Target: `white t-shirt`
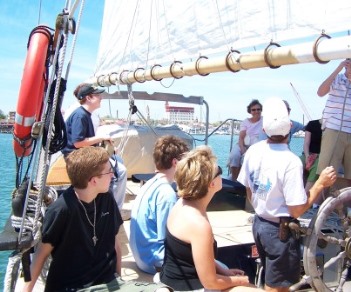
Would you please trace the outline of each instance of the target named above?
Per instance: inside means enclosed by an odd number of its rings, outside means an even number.
[[[283,216],[290,216],[288,206],[302,205],[306,203],[307,197],[304,188],[302,174],[303,176],[303,169],[301,160],[293,153],[289,149],[287,144],[277,144],[267,143],[267,139],[251,146],[246,153],[240,173],[237,180],[245,186],[251,188],[252,196],[251,202],[256,214],[265,219],[277,222],[277,218]]]
[[[261,131],[262,130],[263,118],[261,117],[258,121],[253,123],[248,119],[243,120],[241,124],[240,125],[240,131],[246,131],[245,144],[247,146],[253,145],[254,144],[259,141],[259,134]]]

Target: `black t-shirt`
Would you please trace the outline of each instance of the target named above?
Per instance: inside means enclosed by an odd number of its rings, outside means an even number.
[[[95,226],[97,242],[95,247],[92,239],[93,235],[93,227],[89,224],[82,206],[80,205],[72,187],[69,187],[48,209],[44,218],[42,241],[44,243],[50,243],[54,248],[52,252],[52,260],[49,271],[46,284],[45,291],[73,291],[77,289],[90,286],[109,282],[115,277],[116,267],[115,237],[119,229],[123,222],[116,203],[111,193],[100,194],[95,198],[96,206],[96,222]],[[94,223],[94,201],[89,204],[82,202],[86,208],[90,221]]]
[[[321,125],[319,121],[320,120],[312,120],[306,125],[305,130],[311,133],[311,139],[309,149],[310,153],[314,153],[318,154],[320,153],[322,134]]]

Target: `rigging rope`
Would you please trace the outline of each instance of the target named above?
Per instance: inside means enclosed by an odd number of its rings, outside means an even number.
[[[58,41],[54,44],[51,43],[50,48],[56,46],[55,50],[48,51],[48,57],[46,62],[47,72],[47,76],[49,76],[49,71],[48,67],[50,63],[51,57],[54,51],[53,64],[53,69],[51,73],[49,84],[50,90],[46,87],[46,91],[41,120],[43,124],[48,125],[43,138],[43,131],[42,127],[35,128],[37,137],[33,139],[35,144],[31,153],[25,177],[22,182],[22,198],[15,197],[17,204],[16,214],[11,217],[13,226],[18,232],[17,242],[21,244],[23,234],[30,232],[33,237],[32,246],[36,245],[39,241],[41,237],[42,204],[44,202],[46,206],[57,198],[57,192],[52,188],[45,188],[46,180],[50,159],[50,154],[60,147],[61,142],[57,142],[56,138],[62,134],[64,135],[65,130],[62,126],[62,115],[57,114],[61,106],[64,90],[66,86],[66,81],[61,78],[62,74],[67,46],[69,29],[69,21],[74,21],[68,19],[66,8],[62,14],[61,28],[57,30],[60,36]],[[25,278],[29,276],[28,251],[18,248],[9,259],[5,276],[4,285],[5,291],[13,291],[18,277],[18,272],[20,268],[20,260],[22,259]],[[19,190],[22,170],[23,166],[23,156],[19,160],[16,156],[17,168],[17,175],[16,179],[17,193]],[[37,192],[33,195],[31,187],[36,175],[40,176],[38,181]],[[53,127],[60,132],[53,134]],[[30,169],[30,178],[26,177]],[[40,149],[44,143],[44,150]],[[54,82],[55,76],[57,80]],[[32,128],[32,136],[34,135]],[[19,214],[23,216],[15,216]],[[55,124],[55,117],[57,120]],[[28,183],[25,184],[26,179]]]
[[[127,86],[128,90],[129,110],[129,111],[127,119],[127,129],[123,131],[123,135],[119,144],[117,148],[118,148],[118,152],[122,157],[123,155],[126,144],[128,140],[128,133],[130,128],[132,115],[136,113],[140,120],[142,120],[153,132],[157,137],[158,135],[154,129],[140,112],[135,104],[135,101],[132,90],[132,86],[128,84]]]
[[[60,60],[58,61],[57,76],[55,87],[55,92],[53,100],[52,108],[48,108],[49,114],[48,112],[49,122],[48,133],[52,133],[53,129],[56,111],[57,106],[59,98],[58,97],[60,89],[61,78],[62,74],[65,57],[65,55],[67,48],[68,38],[67,36],[68,32],[67,28],[65,31],[62,27],[62,36],[63,40],[62,47],[59,49],[60,44],[58,42],[56,53],[60,50]],[[40,174],[40,179],[38,183],[39,195],[38,194],[39,200],[37,200],[35,216],[35,223],[39,222],[40,211],[44,195],[44,187],[46,183],[46,178],[48,170],[50,158],[49,155],[49,147],[46,147],[43,154],[42,161],[44,165]],[[38,231],[40,233],[40,229],[38,225],[33,225],[33,231],[34,237]],[[47,142],[50,146],[51,142],[51,135],[47,135]],[[63,22],[68,26],[67,19]],[[52,73],[52,79],[55,75],[55,72]],[[43,118],[45,123],[46,118]],[[49,93],[47,91],[47,96]],[[56,68],[56,66],[53,67]]]
[[[60,86],[58,96],[58,103],[57,105],[53,123],[54,123],[54,132],[50,133],[51,137],[51,141],[49,146],[49,154],[54,154],[61,150],[66,146],[67,142],[67,136],[65,124],[64,119],[62,115],[61,108],[62,103],[66,89],[66,85],[67,81],[65,79],[61,78]],[[47,137],[49,134],[49,126],[52,122],[48,117],[45,121],[43,135],[43,147],[46,147]],[[56,83],[55,79],[51,86],[50,91],[48,104],[49,108],[53,107]]]

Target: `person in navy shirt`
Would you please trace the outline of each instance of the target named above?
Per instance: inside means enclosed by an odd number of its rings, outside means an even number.
[[[82,147],[91,146],[96,146],[100,143],[106,140],[111,141],[110,136],[104,137],[96,136],[91,116],[92,112],[100,107],[102,97],[103,89],[98,89],[90,85],[86,84],[81,84],[76,87],[74,94],[78,100],[81,105],[80,107],[73,111],[66,121],[67,143],[66,147],[62,151],[65,157],[72,151]]]

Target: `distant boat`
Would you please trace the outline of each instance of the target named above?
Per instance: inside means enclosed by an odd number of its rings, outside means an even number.
[[[304,138],[305,136],[305,132],[304,131],[300,131],[295,133],[294,132],[293,137],[298,138]]]

